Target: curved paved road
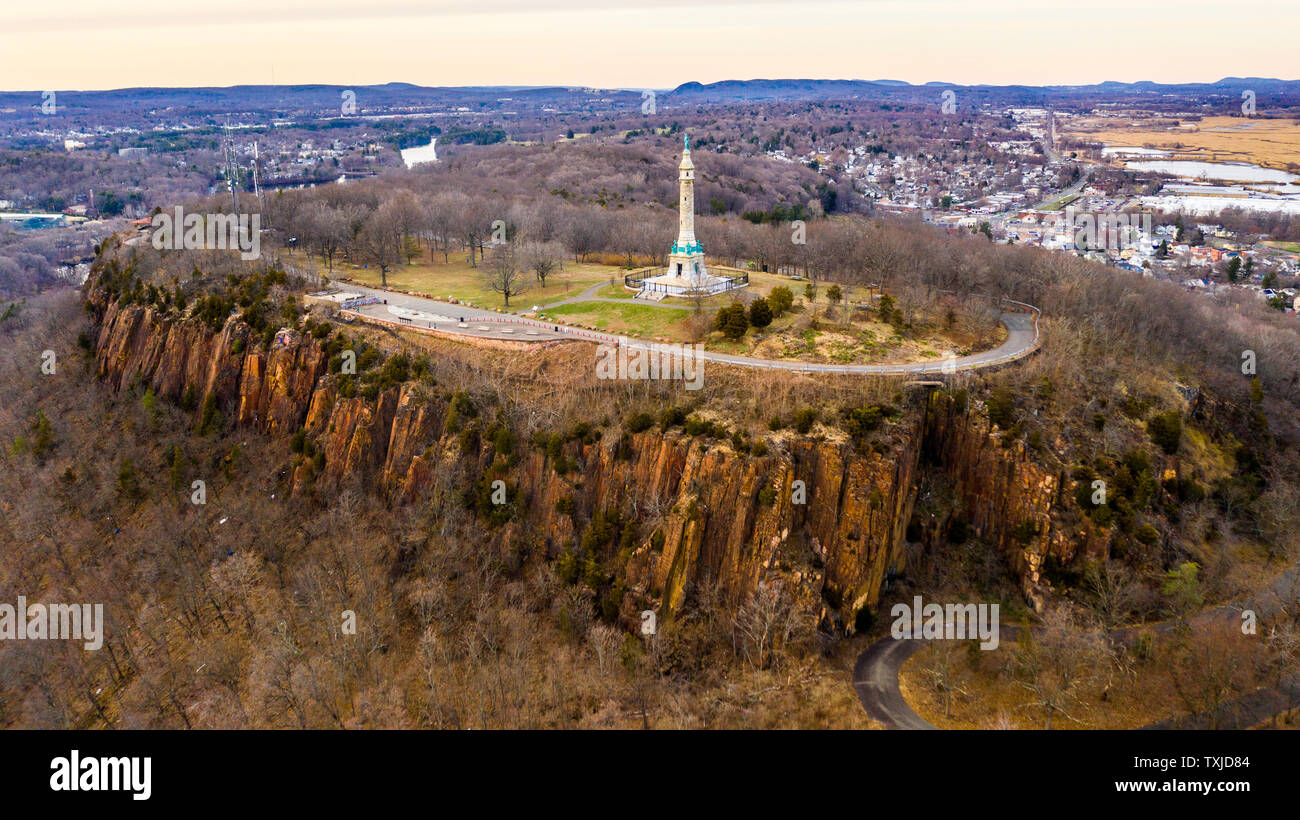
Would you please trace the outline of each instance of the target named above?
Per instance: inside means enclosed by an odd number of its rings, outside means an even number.
[[[888,636],[873,643],[860,655],[855,664],[853,685],[868,716],[879,722],[887,729],[933,730],[938,728],[926,721],[913,711],[902,696],[899,683],[899,671],[904,662],[923,647],[923,640],[898,640]]]
[[[859,656],[854,666],[853,685],[867,715],[889,729],[907,729],[926,730],[938,728],[918,715],[901,695],[899,673],[903,664],[924,645],[925,639],[898,639],[886,636],[870,644]],[[1275,687],[1249,693],[1221,707],[1216,725],[1220,728],[1251,728],[1300,702],[1300,674]],[[1242,602],[1217,606],[1193,616],[1192,622],[1204,625],[1220,620],[1239,622],[1242,609],[1252,609],[1260,620],[1275,615],[1289,601],[1300,600],[1300,563],[1281,573],[1265,588]],[[1181,715],[1137,728],[1146,729],[1205,728],[1208,722],[1205,715]],[[1131,642],[1141,631],[1152,630],[1163,633],[1173,628],[1175,622],[1167,621],[1140,628],[1129,627],[1113,630],[1112,635],[1121,642]],[[1021,626],[1007,625],[1000,628],[1000,641],[1015,641]]]
[[[386,300],[386,304],[369,305],[355,311],[371,317],[397,322],[400,315],[407,319],[403,324],[434,329],[446,333],[484,338],[541,341],[576,338],[619,345],[630,349],[680,355],[681,346],[653,342],[530,319],[484,309],[452,304],[396,291],[390,291],[344,282],[337,287]],[[830,364],[764,359],[705,351],[695,354],[701,360],[739,366],[799,372],[892,375],[938,375],[978,369],[1017,360],[1033,352],[1038,344],[1037,310],[1024,304],[1025,312],[1006,311],[999,317],[1008,330],[1007,339],[995,349],[962,357],[901,364]],[[592,296],[592,300],[630,304],[631,300],[602,299]],[[590,289],[564,302],[581,301]],[[394,313],[393,307],[408,313]]]

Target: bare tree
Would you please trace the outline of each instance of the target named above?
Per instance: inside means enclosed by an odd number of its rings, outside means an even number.
[[[1086,604],[1104,631],[1109,632],[1124,623],[1139,605],[1142,588],[1120,564],[1113,562],[1090,566],[1085,574],[1084,587]]]
[[[542,288],[546,288],[546,279],[552,273],[562,269],[563,265],[564,249],[557,242],[527,241],[520,245],[517,253],[521,267],[534,273]]]
[[[390,268],[401,261],[401,235],[400,224],[395,214],[381,207],[367,219],[357,237],[358,255],[362,261],[379,269],[383,287],[387,286],[387,274]]]
[[[945,718],[952,718],[952,697],[954,693],[966,694],[962,684],[965,678],[963,669],[960,665],[961,653],[966,650],[969,644],[962,641],[941,639],[928,642],[929,655],[923,667],[925,678],[930,686],[943,700]]]
[[[505,307],[509,307],[510,298],[526,292],[527,286],[524,276],[525,272],[520,263],[520,249],[512,243],[506,243],[494,249],[490,258],[488,266],[482,276],[484,284],[488,289],[503,296]]]
[[[796,620],[790,600],[778,581],[761,582],[748,599],[738,609],[733,619],[733,641],[736,649],[753,668],[766,669],[775,663],[779,653],[791,638],[796,627]]]
[[[1167,669],[1173,688],[1186,711],[1203,721],[1207,729],[1219,728],[1224,720],[1231,717],[1228,703],[1234,696],[1253,690],[1257,683],[1262,660],[1254,650],[1255,639],[1242,634],[1234,619],[1211,622],[1182,630],[1172,651]]]
[[[580,210],[575,209],[569,215],[564,233],[566,245],[577,262],[583,262],[591,254],[607,246],[610,236],[609,220],[604,211]]]
[[[435,246],[443,255],[445,265],[449,260],[451,238],[456,233],[456,204],[454,195],[448,191],[423,200],[422,207],[424,216],[423,228],[428,231]]]
[[[306,212],[302,231],[306,243],[310,244],[328,266],[328,270],[332,275],[335,257],[350,237],[347,215],[323,202],[315,202]]]
[[[587,638],[588,644],[596,658],[599,672],[602,677],[607,675],[618,655],[622,642],[623,635],[620,631],[603,623],[598,622],[591,625],[587,632]]]
[[[1096,628],[1079,625],[1064,607],[1052,611],[1045,617],[1043,626],[1036,630],[1023,630],[1015,660],[1021,679],[1021,684],[1034,698],[1029,704],[1043,710],[1046,729],[1050,730],[1055,716],[1059,714],[1070,720],[1077,720],[1071,714],[1074,704],[1078,702],[1081,690],[1099,675],[1109,654],[1103,634]]]

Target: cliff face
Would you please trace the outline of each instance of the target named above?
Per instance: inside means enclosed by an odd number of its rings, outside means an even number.
[[[1031,601],[1039,599],[1039,569],[1049,551],[1065,561],[1079,548],[1098,549],[1090,534],[1063,531],[1053,515],[1063,480],[1038,468],[1020,447],[1005,449],[980,416],[957,410],[944,396],[934,395],[924,409],[888,426],[888,456],[826,441],[795,439],[762,459],[734,453],[727,445],[653,430],[632,436],[622,453],[614,441],[568,442],[563,453],[577,468],[561,476],[545,453],[525,447],[519,461],[501,475],[515,494],[516,520],[493,530],[491,549],[525,538],[554,555],[579,537],[574,525],[606,509],[628,512],[659,532],[618,557],[616,571],[632,593],[625,603],[629,620],[644,605],[658,605],[662,617],[671,617],[701,584],[715,584],[724,595],[742,598],[763,582],[778,581],[827,627],[853,630],[856,614],[877,604],[888,575],[903,571],[904,533],[913,512],[919,470],[942,469],[955,484],[975,533],[988,535],[1005,551]],[[176,402],[191,388],[200,401],[211,394],[226,417],[271,434],[289,435],[301,427],[325,454],[321,473],[305,460],[292,475],[293,494],[326,491],[359,479],[398,504],[428,499],[443,503],[491,470],[492,449],[484,444],[463,451],[461,437],[446,429],[447,401],[412,383],[389,389],[373,400],[339,396],[321,342],[297,338],[266,351],[258,350],[249,329],[232,318],[219,332],[136,305],[120,308],[91,291],[90,298],[102,314],[96,352],[99,376],[115,390],[140,382]],[[1034,534],[1026,539],[1024,521],[1033,522]],[[576,511],[561,512],[570,500]]]
[[[1109,543],[1087,520],[1075,515],[1073,524],[1061,512],[1073,499],[1074,482],[1069,476],[1048,470],[1031,460],[1024,442],[1017,439],[1003,445],[1002,434],[985,418],[959,411],[950,397],[935,393],[930,399],[923,436],[924,457],[954,485],[962,510],[975,533],[995,543],[1019,577],[1023,594],[1038,609],[1044,602],[1043,562],[1050,555],[1064,565],[1081,553],[1092,558],[1105,557]]]

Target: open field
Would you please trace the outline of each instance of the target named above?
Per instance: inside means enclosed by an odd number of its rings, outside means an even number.
[[[1293,253],[1300,253],[1300,242],[1286,241],[1264,241],[1263,245]]]
[[[388,286],[400,290],[420,292],[443,298],[450,297],[486,308],[505,308],[504,298],[487,288],[483,280],[489,268],[480,261],[478,267],[471,267],[462,256],[444,264],[440,257],[432,262],[426,259],[410,265],[402,263],[391,268],[387,277]],[[617,267],[567,261],[563,270],[549,276],[545,289],[529,274],[527,289],[523,294],[511,298],[510,309],[526,310],[530,307],[575,296],[591,285],[606,282],[613,276],[621,283],[622,271]],[[381,277],[377,269],[336,262],[332,279],[339,282],[348,279],[373,287],[381,286]],[[290,254],[296,264],[303,264],[302,254]],[[316,271],[326,273],[319,264],[316,259]]]
[[[1247,162],[1282,170],[1300,170],[1300,122],[1287,119],[1248,119],[1240,117],[1206,117],[1198,122],[1183,122],[1173,127],[1153,126],[1148,118],[1083,118],[1065,123],[1063,135],[1100,141],[1109,146],[1159,148],[1171,151],[1169,158],[1215,162]]]
[[[693,314],[643,303],[634,303],[630,301],[626,304],[603,302],[584,302],[564,305],[545,309],[545,317],[554,318],[566,323],[575,323],[614,333],[631,333],[645,336],[669,338],[675,341],[686,341],[684,322]]]

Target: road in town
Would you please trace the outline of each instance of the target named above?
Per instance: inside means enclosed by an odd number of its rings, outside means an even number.
[[[1079,179],[1067,188],[1049,196],[1039,203],[1034,206],[1034,210],[1040,210],[1048,208],[1051,205],[1072,194],[1079,193],[1089,181],[1091,169],[1085,167],[1081,174]]]

